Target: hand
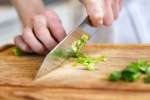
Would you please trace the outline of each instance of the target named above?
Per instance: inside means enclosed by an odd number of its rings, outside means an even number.
[[[17,47],[18,47],[25,52],[35,52],[39,54],[46,54],[60,42],[66,35],[66,34],[59,18],[55,12],[53,11],[44,11],[44,13],[42,14],[36,15],[31,18],[30,23],[23,28],[23,33],[15,38],[15,43]]]
[[[85,7],[87,11],[87,13],[91,21],[92,25],[96,27],[103,24],[103,25],[108,26],[110,26],[113,22],[113,21],[117,19],[118,16],[121,9],[122,4],[122,0],[80,0],[83,4]]]

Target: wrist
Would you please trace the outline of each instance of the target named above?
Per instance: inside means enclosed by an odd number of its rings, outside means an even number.
[[[12,0],[12,2],[15,7],[22,22],[23,26],[30,25],[30,24],[32,17],[38,14],[44,13],[43,12],[45,8],[44,9],[44,5],[42,1],[43,0]]]

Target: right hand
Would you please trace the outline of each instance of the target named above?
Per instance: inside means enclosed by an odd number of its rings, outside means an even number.
[[[22,51],[27,52],[35,52],[35,53],[44,55],[46,54],[56,46],[66,35],[65,31],[61,22],[59,18],[55,12],[53,11],[47,10],[49,11],[44,11],[44,13],[42,14],[33,16],[30,21],[29,25],[24,26],[22,34],[17,36],[15,39],[15,43],[17,47],[19,47]]]
[[[122,0],[80,0],[83,4],[85,7],[90,20],[92,24],[92,26],[97,27],[101,25],[109,26],[112,25],[113,22],[118,18],[120,11],[122,7]]]

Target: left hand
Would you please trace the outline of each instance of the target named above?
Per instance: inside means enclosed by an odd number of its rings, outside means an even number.
[[[92,26],[97,27],[100,25],[110,26],[113,22],[113,21],[117,19],[122,6],[122,0],[80,0],[83,4],[85,7],[87,11],[87,13],[92,24]]]

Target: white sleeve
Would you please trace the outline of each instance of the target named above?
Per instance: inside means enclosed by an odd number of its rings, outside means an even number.
[[[121,14],[119,18],[115,24],[114,23],[115,35],[115,42],[126,43],[150,43],[150,27],[149,29],[150,23],[150,16],[149,12],[150,6],[150,1],[148,0],[130,0],[130,3],[129,3],[123,7]]]

